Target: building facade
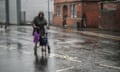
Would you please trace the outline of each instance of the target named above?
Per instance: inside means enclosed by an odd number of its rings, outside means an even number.
[[[99,5],[97,0],[93,1],[95,0],[92,1],[88,0],[84,1],[86,0],[82,1],[83,0],[54,0],[54,16],[53,23],[56,25],[62,26],[63,25],[63,21],[66,20],[66,24],[70,27],[74,27],[76,23],[78,20],[82,20],[84,14],[86,18],[86,23],[87,27],[98,27],[99,19],[98,21],[99,17]]]
[[[119,21],[120,17],[120,1],[117,5],[116,10],[117,10],[116,15],[116,20],[117,18],[116,22],[117,21],[116,25],[115,30],[120,32],[120,19]]]
[[[100,14],[99,23],[99,29],[113,31],[120,31],[120,19],[119,21],[120,17],[120,1],[116,1],[114,2],[103,2],[103,9],[100,10]]]
[[[0,0],[0,23],[3,24],[20,24],[20,10],[21,12],[20,7],[21,7],[20,4],[21,6],[20,1],[22,0]]]

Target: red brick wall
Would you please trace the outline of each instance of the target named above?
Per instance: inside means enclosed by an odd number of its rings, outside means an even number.
[[[62,5],[59,5],[60,7],[60,16],[56,16],[56,7],[57,5],[54,5],[54,14],[53,18],[54,16],[53,23],[56,25],[62,25],[62,20],[63,22],[62,16],[63,12],[62,11],[63,7],[62,9]]]
[[[76,12],[77,16],[76,18],[71,18],[70,15],[70,4],[68,3],[65,4],[68,5],[68,10],[67,14],[68,12],[67,16],[68,14],[67,21],[67,25],[70,26],[74,26],[74,25],[79,17],[80,18],[81,18],[83,10],[83,7],[85,12],[86,12],[88,19],[87,18],[88,22],[87,21],[88,26],[86,27],[98,27],[98,15],[99,11],[98,13],[99,10],[97,2],[91,3],[93,2],[89,2],[85,5],[87,6],[82,7],[84,6],[79,2],[77,2],[78,3],[75,2],[73,3],[76,3],[76,7],[77,12],[76,10],[77,14]],[[62,25],[62,19],[63,15],[62,17],[63,13],[63,7],[64,3],[62,3],[66,0],[55,0],[55,5],[53,6],[56,6],[59,2],[59,4],[61,7],[61,16],[56,17],[56,7],[54,7],[54,22],[53,23],[57,25]],[[69,2],[75,1],[75,0],[67,0],[65,1],[71,1]],[[76,0],[77,1],[79,0]]]
[[[76,11],[77,9],[76,13],[76,17],[72,18],[71,16],[70,18],[70,4],[68,7],[68,14],[67,21],[67,25],[72,27],[73,25],[74,27],[74,23],[75,25],[79,17],[80,18],[82,15],[82,8],[80,7],[82,7],[80,3],[76,3]]]
[[[82,4],[81,3],[77,3],[77,17],[81,17],[82,15]]]
[[[107,3],[105,4],[104,5],[104,9],[107,8],[116,8],[117,4],[113,3]]]
[[[115,29],[118,31],[120,31],[120,2],[117,6],[116,19],[117,22],[115,23],[117,23]]]
[[[60,11],[61,16],[56,16],[56,6],[55,4],[54,11],[54,19],[53,23],[57,25],[61,25],[62,27],[62,20],[63,22],[62,16],[63,18],[62,14],[63,16],[63,5],[61,3],[61,13]],[[68,26],[72,26],[76,23],[77,19],[78,18],[71,18],[70,15],[70,5],[68,5],[68,10],[67,14],[68,12],[67,17],[68,15],[67,20],[67,24]],[[81,6],[78,2],[76,5],[77,13],[77,17],[80,17],[81,15],[81,10],[82,12],[81,7]]]
[[[107,30],[111,30],[111,31],[115,29],[114,26],[115,28],[116,22],[116,18],[115,20],[116,14],[115,16],[116,12],[115,10],[104,10],[106,11],[101,11],[101,18],[100,29]]]
[[[54,16],[53,22],[55,25],[62,26],[62,18],[60,17],[56,17]]]
[[[54,16],[56,16],[56,5],[54,5]]]
[[[59,3],[68,2],[79,1],[77,0],[54,0],[54,3]]]
[[[103,15],[101,15],[100,26],[101,26],[100,29],[104,29],[104,30],[111,30],[111,31],[120,31],[120,4],[119,3],[104,3],[104,9],[114,9],[114,10],[111,10],[112,12],[107,12],[104,14],[104,12],[101,11],[102,13],[101,14],[103,14]],[[110,11],[110,10],[109,11]]]
[[[67,18],[67,25],[71,27],[73,27],[77,20],[76,18]]]
[[[98,27],[98,22],[99,24],[98,20],[99,21],[98,17],[99,15],[99,7],[97,3],[85,3],[83,6],[83,10],[86,14],[87,18],[87,26],[90,27]]]

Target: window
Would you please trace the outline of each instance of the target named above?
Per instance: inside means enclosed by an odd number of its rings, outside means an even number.
[[[56,15],[59,16],[60,16],[60,6],[57,6],[56,11]]]
[[[71,4],[70,7],[70,16],[72,17],[76,17],[76,5],[75,4]]]

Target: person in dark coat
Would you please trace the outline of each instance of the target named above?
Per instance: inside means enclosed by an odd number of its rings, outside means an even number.
[[[77,30],[80,30],[80,25],[81,23],[80,18],[77,22]]]
[[[87,17],[85,13],[82,14],[81,24],[82,30],[85,30],[87,27]]]
[[[66,24],[66,18],[63,18],[63,28],[65,28]]]
[[[43,52],[44,48],[43,46],[44,46],[42,38],[46,33],[45,32],[45,27],[46,25],[48,29],[48,27],[47,22],[45,18],[44,17],[44,13],[43,12],[39,12],[38,16],[35,17],[33,21],[33,35],[35,35],[34,32],[35,34],[35,29],[39,29],[39,36],[40,34],[39,38],[40,46],[42,46],[42,50]],[[35,42],[34,50],[34,54],[37,54],[37,43],[39,42]]]

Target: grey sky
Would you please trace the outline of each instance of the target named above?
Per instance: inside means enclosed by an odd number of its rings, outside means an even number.
[[[29,21],[30,21],[37,15],[39,11],[43,11],[45,14],[46,19],[47,18],[48,8],[48,0],[25,0],[21,0],[21,10],[26,12],[26,20]],[[49,0],[50,2],[50,11],[53,12],[53,1],[51,0]]]

